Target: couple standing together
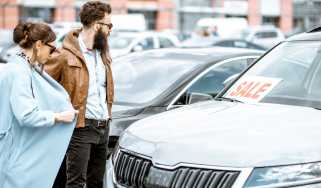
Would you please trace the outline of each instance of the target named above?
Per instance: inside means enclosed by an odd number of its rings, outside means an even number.
[[[112,29],[110,5],[97,1],[90,1],[83,5],[80,12],[80,18],[83,28],[69,32],[64,39],[62,49],[56,50],[54,43],[56,36],[48,25],[40,23],[19,23],[14,30],[14,42],[20,46],[19,52],[9,61],[0,75],[0,89],[2,93],[0,101],[0,188],[24,188],[28,187],[39,188],[53,187],[58,188],[101,188],[103,184],[103,179],[107,157],[107,149],[109,125],[114,94],[113,80],[107,39]]]

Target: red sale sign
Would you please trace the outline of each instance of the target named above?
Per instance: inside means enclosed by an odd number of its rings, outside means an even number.
[[[234,85],[227,93],[226,97],[231,98],[237,99],[243,101],[253,102],[257,102],[261,100],[265,96],[282,80],[278,78],[274,78],[255,76],[247,76],[249,77],[245,77],[238,81]]]

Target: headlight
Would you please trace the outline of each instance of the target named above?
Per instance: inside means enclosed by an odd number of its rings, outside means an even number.
[[[316,163],[303,164],[297,165],[285,166],[273,167],[255,168],[245,184],[245,188],[266,188],[283,187],[287,187],[319,183],[321,182],[321,161]]]

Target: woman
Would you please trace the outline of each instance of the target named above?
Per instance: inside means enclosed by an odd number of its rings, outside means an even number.
[[[15,27],[13,35],[13,40],[19,47],[17,54],[11,59],[0,73],[0,89],[1,93],[0,104],[0,188],[24,188],[28,187],[37,188],[51,188],[65,153],[72,133],[75,125],[74,119],[77,112],[73,108],[69,101],[68,95],[62,87],[42,70],[42,67],[50,57],[55,50],[54,43],[56,37],[54,33],[48,25],[40,23],[21,23]]]

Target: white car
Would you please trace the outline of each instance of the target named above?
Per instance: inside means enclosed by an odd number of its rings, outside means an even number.
[[[258,27],[254,27],[243,30],[241,34],[241,37],[246,40],[253,43],[263,46],[267,48],[271,48],[277,44],[285,39],[285,37],[283,33],[277,28],[273,26],[256,26]]]
[[[179,46],[179,41],[175,35],[169,33],[153,32],[120,32],[110,36],[109,41],[110,52],[112,57],[118,57],[132,52],[136,52],[153,49],[164,48],[176,47]]]
[[[137,188],[141,187],[155,188],[246,188],[321,188],[321,182],[321,54],[320,50],[321,42],[320,28],[315,31],[290,38],[280,44],[266,54],[262,56],[248,69],[240,75],[217,96],[215,100],[197,103],[140,120],[130,126],[121,136],[116,151],[112,156],[108,166],[106,183],[108,188]]]

